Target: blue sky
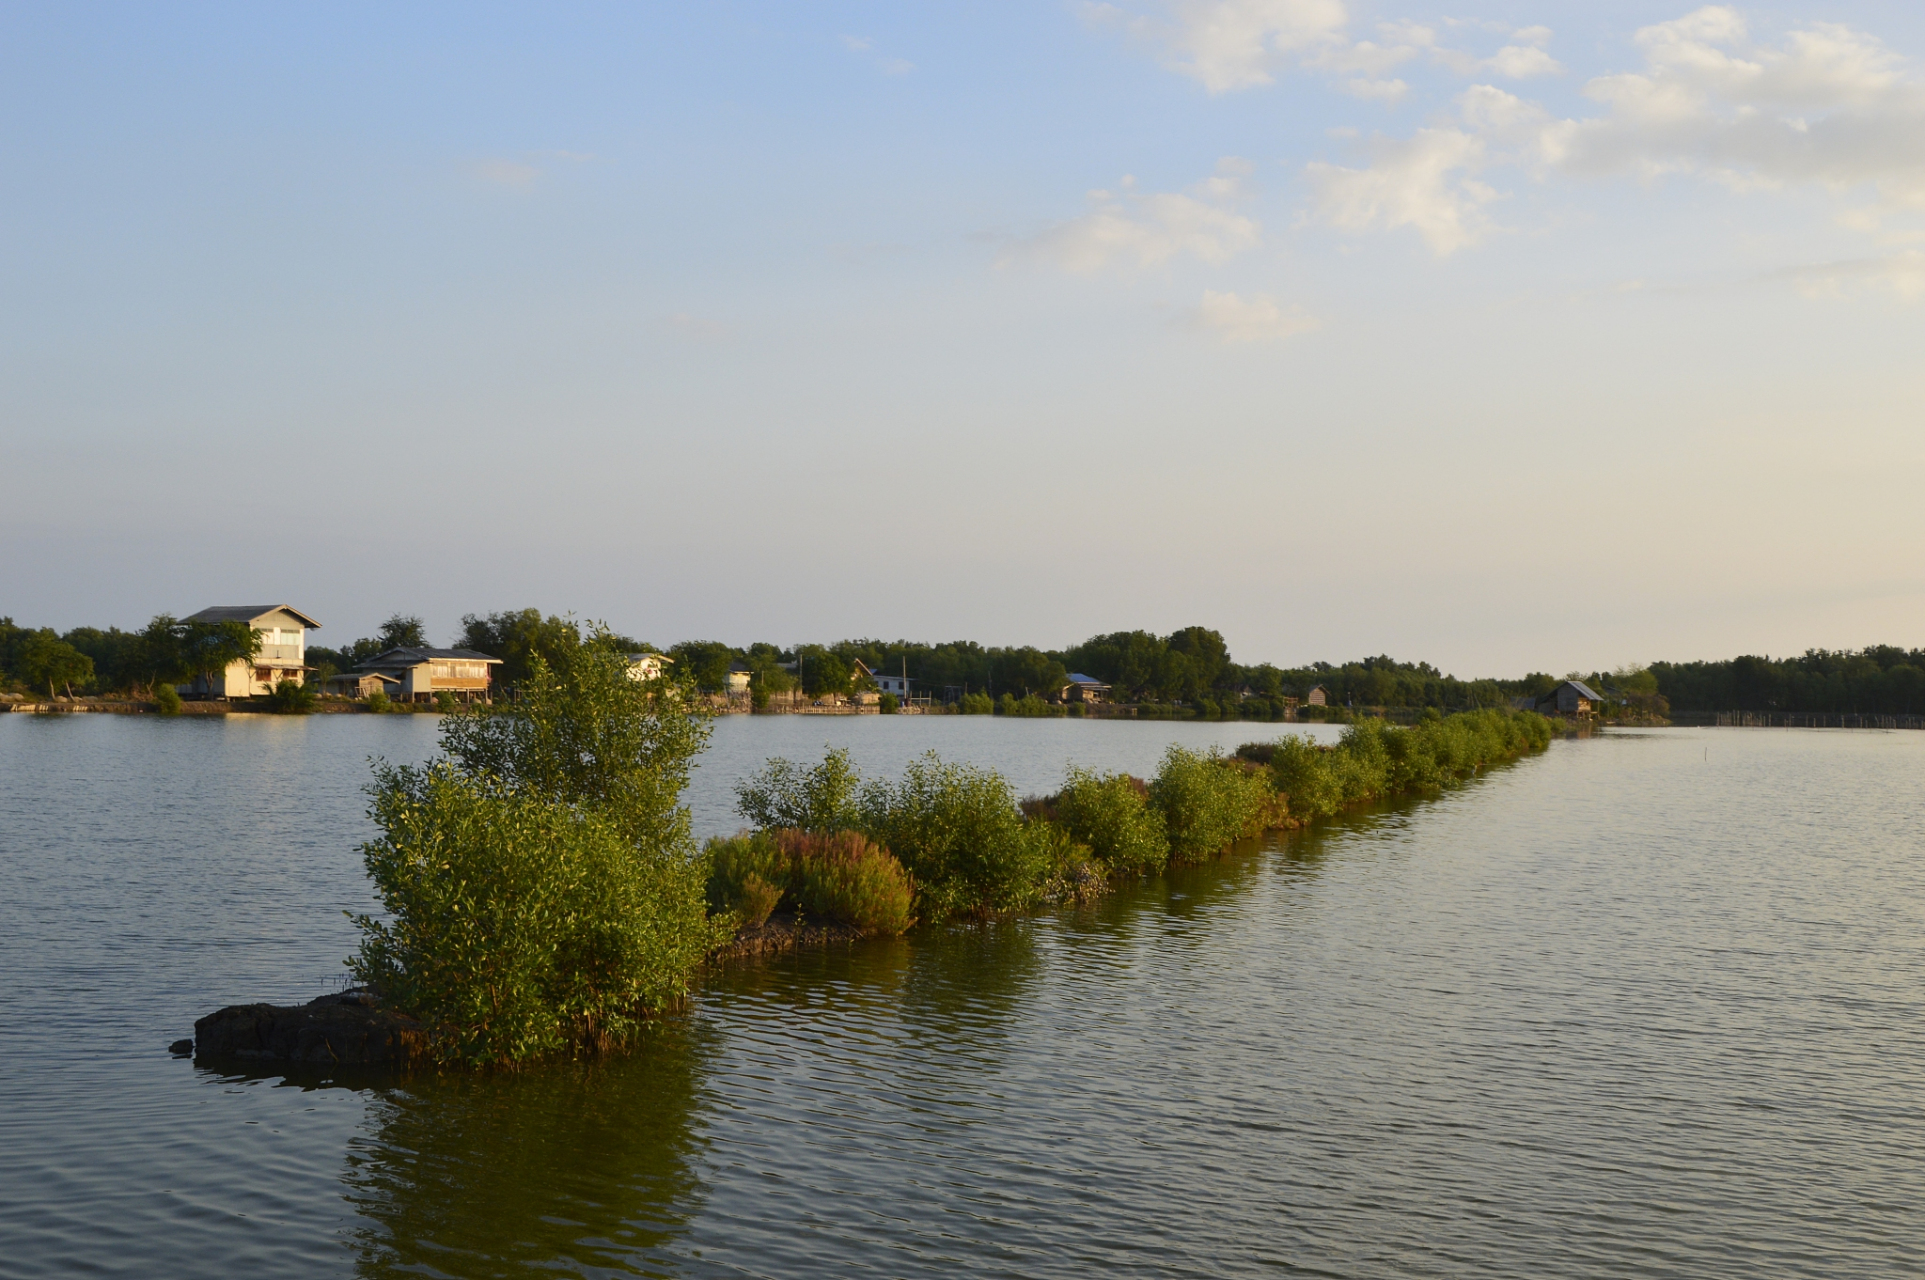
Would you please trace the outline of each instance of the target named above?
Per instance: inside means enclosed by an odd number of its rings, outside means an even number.
[[[399,609],[446,637],[464,612],[532,605],[602,619],[653,642],[899,636],[1060,645],[1115,627],[1219,626],[1240,659],[1291,662],[1389,651],[1468,675],[1925,639],[1925,523],[1913,494],[1925,469],[1925,15],[1896,3],[1754,6],[1499,4],[1450,12],[1326,0],[1120,4],[411,8],[0,8],[0,610],[27,624],[128,624],[217,602],[291,601],[346,642]]]

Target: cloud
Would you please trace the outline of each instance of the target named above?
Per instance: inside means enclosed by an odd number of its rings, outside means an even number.
[[[1267,295],[1253,295],[1247,299],[1235,293],[1205,290],[1197,307],[1185,313],[1184,322],[1190,327],[1213,334],[1226,343],[1239,344],[1286,339],[1321,328],[1321,321],[1296,308],[1285,310]]]
[[[1912,303],[1925,297],[1925,251],[1906,250],[1884,257],[1827,263],[1789,268],[1777,274],[1777,278],[1790,280],[1800,292],[1810,298],[1842,297],[1858,287],[1890,292],[1903,302]]]
[[[1497,192],[1470,176],[1486,164],[1485,144],[1480,137],[1458,128],[1425,128],[1407,140],[1377,139],[1372,143],[1373,162],[1368,168],[1354,169],[1318,162],[1305,167],[1314,191],[1316,216],[1341,229],[1354,232],[1408,227],[1416,230],[1436,256],[1444,257],[1474,243],[1490,230],[1482,208],[1497,198]]]
[[[1362,99],[1380,101],[1392,106],[1407,95],[1409,87],[1402,79],[1374,80],[1356,78],[1345,82],[1341,89],[1348,95]]]
[[[1095,23],[1120,25],[1134,35],[1165,46],[1173,68],[1200,81],[1208,92],[1217,94],[1273,83],[1274,73],[1286,56],[1340,39],[1349,18],[1343,0],[1172,0],[1160,17],[1136,15],[1107,2],[1083,5],[1084,18]]]
[[[484,182],[524,191],[531,187],[541,174],[541,170],[531,165],[506,159],[496,158],[482,161],[473,166],[473,173]]]
[[[877,49],[875,41],[871,38],[845,34],[840,37],[843,46],[853,53],[864,55],[886,75],[896,76],[905,75],[914,69],[914,64],[902,58],[884,55]]]
[[[1810,185],[1840,193],[1871,191],[1839,220],[1850,228],[1902,240],[1906,234],[1885,229],[1888,218],[1925,211],[1925,87],[1893,52],[1869,35],[1833,23],[1813,23],[1770,43],[1757,42],[1739,11],[1715,4],[1636,32],[1642,68],[1592,78],[1583,91],[1601,109],[1593,116],[1564,119],[1491,84],[1474,85],[1457,99],[1457,120],[1435,124],[1402,141],[1378,141],[1370,168],[1309,165],[1318,217],[1347,230],[1411,226],[1441,255],[1473,243],[1489,228],[1480,211],[1495,195],[1474,175],[1505,164],[1537,175],[1633,176],[1649,181],[1668,175],[1694,174],[1740,193]],[[1481,67],[1518,77],[1559,69],[1539,47],[1544,32],[1528,29]],[[1913,268],[1898,260],[1892,277],[1901,293]],[[1393,33],[1412,42],[1428,37],[1425,29],[1404,26]]]
[[[1041,258],[1075,273],[1093,273],[1116,265],[1152,268],[1186,253],[1208,263],[1221,263],[1261,242],[1260,224],[1230,207],[1250,169],[1249,163],[1231,156],[1219,162],[1215,175],[1185,193],[1136,194],[1133,179],[1125,177],[1118,193],[1105,190],[1090,192],[1091,210],[1083,216],[1054,225],[1038,235],[1015,245],[1001,257],[1004,265],[1021,258]]]
[[[1563,69],[1559,63],[1541,48],[1534,45],[1513,44],[1505,47],[1479,65],[1493,74],[1513,80],[1560,73]]]

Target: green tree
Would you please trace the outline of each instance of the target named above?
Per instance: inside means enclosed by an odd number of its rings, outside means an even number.
[[[397,613],[389,617],[379,628],[379,639],[383,650],[400,647],[417,648],[428,647],[423,620],[419,616],[404,615]]]
[[[542,615],[538,609],[464,615],[461,646],[504,660],[495,678],[507,689],[518,689],[529,676],[534,659],[539,656],[551,672],[564,668],[572,653],[583,645],[579,626],[570,618]],[[605,640],[613,647],[613,642],[622,639],[604,631]],[[633,651],[642,647],[628,642]]]
[[[72,645],[62,640],[49,628],[30,634],[16,646],[14,657],[15,670],[23,680],[32,685],[46,684],[50,698],[55,696],[55,685],[64,685],[71,697],[73,683],[84,683],[93,676],[93,660]]]
[[[705,692],[721,692],[727,690],[729,666],[741,657],[739,651],[719,642],[687,641],[672,646],[668,652],[674,659],[678,670],[690,676],[698,688]]]
[[[200,676],[210,691],[220,686],[215,677],[237,661],[251,662],[258,655],[261,645],[261,635],[242,621],[228,620],[216,622],[189,622],[183,625],[180,650],[188,669]]]
[[[472,1062],[518,1060],[561,1049],[598,1047],[633,1032],[643,1014],[683,995],[689,973],[718,937],[704,907],[705,873],[680,796],[710,727],[686,683],[632,681],[617,638],[599,630],[555,664],[532,652],[517,702],[468,708],[442,720],[443,758],[418,768],[378,766],[372,813],[384,834],[362,850],[388,918],[355,917],[363,938],[353,971],[434,1028],[439,1055]]]

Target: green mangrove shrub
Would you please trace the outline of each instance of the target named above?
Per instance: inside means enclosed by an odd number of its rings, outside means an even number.
[[[1216,753],[1202,754],[1173,745],[1167,750],[1156,777],[1149,783],[1148,800],[1162,820],[1172,862],[1192,861],[1217,854],[1237,840],[1259,834],[1279,819],[1274,792],[1263,772],[1246,768],[1242,762]]]
[[[897,695],[888,691],[880,695],[878,706],[878,714],[898,714],[900,707],[900,701]]]
[[[179,715],[181,711],[182,701],[174,685],[162,682],[155,685],[153,689],[153,699],[158,713],[165,716]]]
[[[684,995],[689,971],[725,932],[704,910],[705,870],[679,798],[709,728],[703,703],[663,681],[631,681],[623,655],[599,636],[552,667],[535,655],[514,703],[475,706],[448,716],[441,724],[442,757],[422,767],[377,765],[370,812],[382,832],[362,853],[386,917],[356,915],[362,943],[349,968],[397,1007],[425,1022],[436,1057],[470,1063],[513,1062],[564,1049],[597,1049],[628,1035],[645,1015]]]
[[[276,714],[310,714],[316,707],[317,695],[314,689],[298,681],[284,679],[277,682],[267,700],[269,710]]]
[[[1169,859],[1170,849],[1161,814],[1150,807],[1148,787],[1140,780],[1124,773],[1102,774],[1077,766],[1070,766],[1062,791],[1050,800],[1050,820],[1063,829],[1072,840],[1084,846],[1114,874],[1140,874],[1160,870]]]
[[[385,692],[377,689],[367,699],[367,708],[369,712],[380,714],[390,712],[392,705],[391,701]]]
[[[1443,717],[1424,717],[1409,728],[1398,728],[1373,719],[1349,724],[1335,747],[1320,747],[1301,737],[1290,736],[1256,748],[1240,748],[1238,755],[1267,764],[1276,791],[1285,798],[1290,815],[1305,819],[1329,816],[1350,805],[1445,786],[1494,764],[1547,746],[1553,731],[1549,721],[1536,713],[1503,709],[1481,709]]]
[[[1008,782],[1000,774],[971,765],[950,763],[931,752],[909,763],[899,782],[871,781],[861,794],[862,831],[893,852],[917,883],[920,915],[929,921],[968,915],[991,915],[1019,910],[1036,902],[1050,867],[1050,851],[1043,831],[1024,822]]]
[[[734,785],[738,811],[757,828],[768,830],[786,828],[824,832],[860,827],[862,819],[857,797],[862,782],[845,748],[829,748],[820,764],[806,768],[781,757],[769,759],[761,770]]]
[[[995,709],[995,701],[986,693],[970,693],[962,696],[959,703],[960,715],[991,715]]]

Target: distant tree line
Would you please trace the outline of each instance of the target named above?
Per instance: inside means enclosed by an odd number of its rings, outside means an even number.
[[[1716,662],[1652,663],[1649,669],[1659,691],[1677,711],[1774,711],[1881,714],[1925,714],[1925,650],[1875,645],[1861,650],[1809,650],[1797,657],[1777,659],[1760,656],[1744,656]]]
[[[755,700],[796,690],[811,698],[857,692],[859,669],[909,677],[919,694],[961,698],[984,710],[1051,697],[1074,672],[1113,686],[1112,699],[1210,718],[1280,720],[1288,703],[1321,686],[1330,706],[1452,711],[1502,706],[1551,691],[1560,678],[1539,671],[1516,679],[1459,680],[1430,665],[1382,656],[1289,668],[1235,663],[1221,632],[1194,625],[1163,635],[1141,630],[1107,633],[1063,649],[851,638],[826,645],[684,641],[664,649],[618,633],[599,631],[595,642],[634,652],[664,652],[675,660],[675,675],[710,693],[728,689],[730,670],[746,671]],[[1617,702],[1651,711],[1769,710],[1882,714],[1925,714],[1925,650],[1876,645],[1862,650],[1811,650],[1797,658],[1740,657],[1719,662],[1659,663],[1607,672],[1569,673]],[[47,693],[140,693],[218,670],[259,650],[255,635],[242,622],[190,623],[160,614],[139,631],[82,627],[61,634],[0,619],[0,677],[26,689]],[[529,609],[465,615],[452,645],[502,659],[495,681],[510,690],[525,681],[536,656],[555,669],[591,635],[577,620]],[[396,613],[369,636],[337,648],[309,643],[306,656],[317,680],[355,668],[388,648],[428,646],[422,618]]]

